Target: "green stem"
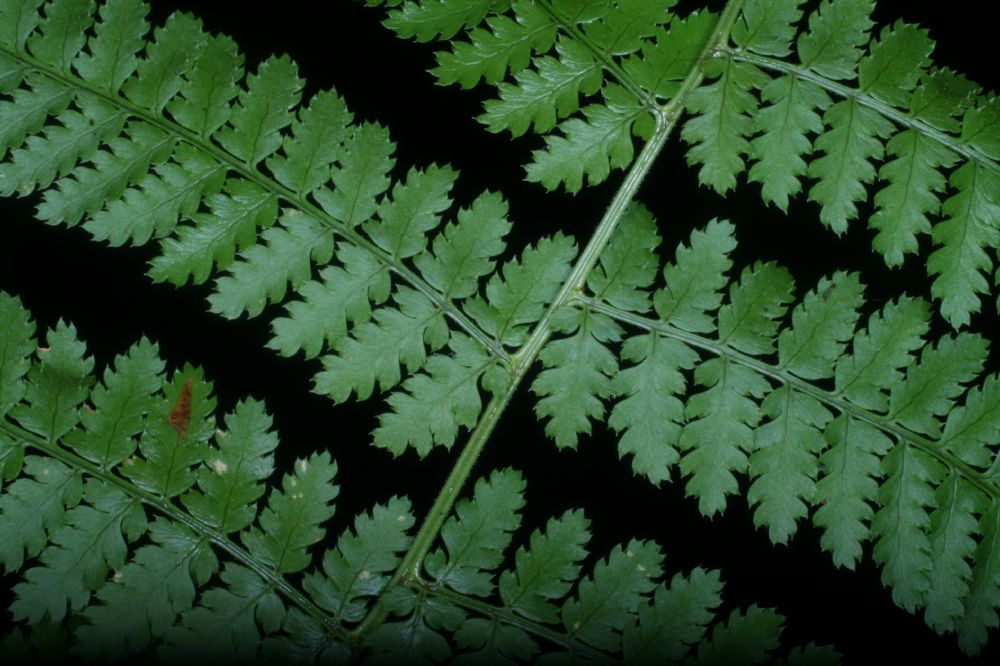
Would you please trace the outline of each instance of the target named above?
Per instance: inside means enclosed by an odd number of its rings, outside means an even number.
[[[324,626],[333,637],[346,642],[349,638],[345,630],[333,622],[329,616],[279,574],[257,559],[249,552],[202,522],[183,511],[169,501],[139,488],[124,478],[103,469],[78,455],[4,419],[0,419],[1,431],[50,457],[120,490],[173,521],[184,525],[254,572],[305,612]]]
[[[441,492],[436,499],[418,533],[392,578],[383,590],[378,601],[363,621],[352,633],[359,640],[384,621],[388,614],[381,596],[398,585],[418,580],[423,559],[435,541],[445,520],[450,513],[497,423],[551,334],[551,319],[556,312],[581,292],[587,278],[620,222],[681,116],[685,96],[699,85],[704,78],[701,65],[707,59],[715,56],[721,44],[725,43],[742,6],[742,0],[732,0],[722,14],[716,28],[677,94],[657,115],[657,127],[628,172],[596,229],[555,298],[522,347],[512,356],[513,372],[506,391],[492,399],[451,471]]]
[[[600,300],[580,295],[576,301],[625,324],[681,341],[690,346],[750,368],[758,373],[801,393],[808,395],[834,410],[865,422],[903,442],[907,442],[926,452],[944,465],[957,471],[972,485],[991,498],[1000,499],[1000,489],[982,474],[944,448],[938,443],[914,433],[893,422],[889,417],[858,407],[782,369],[719,343],[676,328],[665,322],[654,320],[616,308]]]

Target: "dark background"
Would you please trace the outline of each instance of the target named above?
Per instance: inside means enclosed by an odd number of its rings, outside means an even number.
[[[309,391],[318,363],[280,357],[264,348],[270,320],[282,311],[271,306],[257,319],[231,322],[207,313],[208,286],[176,288],[152,284],[144,273],[153,248],[113,249],[92,242],[83,230],[46,227],[32,218],[37,195],[21,201],[0,201],[0,289],[20,296],[43,328],[62,317],[76,324],[101,367],[143,335],[153,338],[174,368],[186,361],[201,365],[216,382],[221,409],[229,409],[245,395],[265,399],[283,440],[277,463],[283,471],[294,457],[329,448],[340,464],[341,493],[331,531],[340,532],[357,512],[396,493],[410,495],[420,516],[429,507],[456,454],[438,449],[421,462],[410,452],[397,460],[368,444],[380,402],[336,406]],[[722,569],[727,612],[754,603],[774,608],[788,617],[785,642],[833,644],[845,654],[845,663],[965,663],[953,636],[941,637],[892,603],[866,548],[866,558],[856,572],[837,570],[819,547],[819,532],[804,522],[789,546],[771,546],[765,531],[755,529],[744,499],[734,498],[723,518],[703,519],[676,479],[658,489],[631,475],[629,462],[618,460],[615,437],[601,424],[572,451],[557,451],[534,418],[530,396],[516,398],[477,467],[476,477],[502,465],[518,467],[528,479],[524,535],[570,507],[584,507],[593,524],[595,554],[634,537],[657,540],[665,549],[669,574],[699,566]],[[287,0],[259,12],[246,3],[153,0],[153,20],[158,24],[177,8],[201,16],[209,30],[233,35],[252,66],[270,54],[289,53],[299,64],[309,92],[335,86],[359,118],[387,124],[397,142],[397,173],[413,164],[450,163],[462,171],[458,199],[466,203],[484,189],[501,190],[512,204],[513,248],[560,229],[586,240],[619,183],[620,171],[604,185],[571,197],[522,182],[522,164],[541,141],[489,134],[475,120],[483,92],[437,87],[426,70],[434,64],[431,47],[400,41],[378,24],[383,13],[351,0],[317,3]],[[682,143],[673,138],[638,196],[657,216],[667,249],[712,217],[729,218],[738,225],[739,267],[754,259],[775,259],[790,267],[802,289],[840,267],[861,271],[873,308],[903,292],[929,297],[929,283],[921,261],[911,258],[902,270],[890,271],[870,250],[871,233],[859,222],[839,239],[818,224],[816,206],[798,200],[786,215],[761,203],[756,185],[741,184],[736,193],[723,198],[697,185],[695,171],[684,164]],[[881,24],[901,18],[927,26],[939,43],[936,59],[992,89],[998,88],[993,50],[994,22],[986,18],[987,3],[959,0],[922,10],[897,0],[881,2],[877,16]],[[994,631],[993,644],[977,663],[1000,664],[1000,640]],[[996,315],[977,316],[973,328],[995,336]]]

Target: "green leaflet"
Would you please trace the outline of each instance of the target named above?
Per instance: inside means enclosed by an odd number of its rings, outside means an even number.
[[[226,418],[226,430],[216,432],[216,446],[206,454],[206,466],[199,470],[197,483],[201,492],[185,494],[180,498],[192,515],[224,534],[241,530],[251,523],[256,512],[256,501],[264,492],[261,482],[273,472],[273,451],[278,443],[277,436],[270,432],[271,419],[266,415],[262,404],[254,400],[238,404],[234,413]],[[225,498],[224,502],[213,501],[215,498]]]
[[[619,326],[606,316],[586,310],[568,313],[554,325],[558,332],[571,335],[548,343],[539,356],[545,368],[536,378],[530,389],[540,398],[534,409],[538,417],[548,419],[544,430],[560,448],[576,448],[579,433],[590,433],[590,421],[602,418],[605,410],[602,401],[612,394],[612,378],[618,370],[617,360],[606,344],[620,339],[622,332]]]
[[[79,56],[74,64],[84,79],[107,89],[116,94],[123,84],[134,72],[139,61],[136,55],[143,45],[143,37],[149,27],[145,19],[149,7],[140,0],[110,0],[99,8],[99,18],[94,29],[94,36],[88,40],[87,51]]]
[[[154,403],[154,395],[162,389],[164,363],[159,359],[157,347],[143,339],[133,347],[126,356],[119,356],[115,361],[115,367],[106,371],[101,383],[91,391],[90,400],[92,407],[83,409],[80,418],[83,428],[68,434],[65,439],[75,453],[105,469],[119,465],[134,452],[136,443],[134,438],[143,433],[144,417]]]
[[[294,289],[299,288],[310,276],[313,263],[324,264],[330,261],[334,251],[334,242],[328,230],[317,222],[291,208],[281,218],[278,225],[264,230],[259,237],[267,244],[257,244],[249,246],[228,269],[228,274],[217,279],[215,291],[209,298],[211,310],[229,318],[236,318],[245,311],[251,317],[260,314],[267,303],[283,300],[289,285]]]
[[[323,574],[308,574],[304,582],[304,588],[320,606],[330,612],[336,619],[349,622],[358,622],[363,618],[365,610],[364,600],[379,593],[388,581],[388,574],[394,570],[400,559],[399,554],[407,548],[412,538],[407,534],[415,522],[408,499],[393,497],[386,505],[375,505],[370,514],[364,513],[355,518],[353,533],[349,528],[341,535],[336,548],[328,550],[323,560]]]
[[[306,552],[307,547],[323,536],[323,530],[318,527],[333,515],[332,503],[339,493],[339,488],[333,482],[337,467],[328,454],[322,453],[297,460],[294,466],[294,473],[284,476],[281,490],[273,489],[268,499],[268,506],[261,513],[259,518],[261,529],[252,529],[243,535],[243,541],[249,550],[268,563],[276,572],[284,574],[304,569],[311,559]]]
[[[17,598],[10,607],[15,617],[35,624],[45,618],[59,623],[68,612],[77,612],[89,602],[91,592],[105,581],[109,571],[123,566],[127,552],[124,536],[134,542],[145,530],[145,517],[138,501],[119,490],[92,480],[85,484],[82,503],[66,512],[65,524],[48,537],[53,545],[45,549],[39,558],[40,564],[26,571],[25,581],[14,587]]]
[[[555,298],[559,286],[569,273],[571,260],[577,255],[573,238],[560,234],[550,238],[543,238],[534,246],[526,248],[519,259],[512,259],[501,266],[490,279],[485,288],[485,297],[476,296],[468,300],[464,309],[495,341],[517,348],[527,339],[529,326],[540,319],[546,306]]]
[[[493,592],[494,584],[488,571],[496,569],[502,562],[501,553],[510,543],[511,535],[520,525],[519,511],[523,506],[524,481],[520,474],[512,470],[495,471],[488,480],[482,479],[476,484],[472,500],[463,500],[455,505],[455,515],[442,527],[441,536],[447,551],[438,550],[430,553],[425,564],[428,574],[436,581],[463,593],[485,597]]]
[[[581,511],[568,511],[557,519],[550,519],[546,524],[544,533],[537,530],[531,534],[529,548],[519,548],[515,556],[516,569],[503,571],[499,580],[499,591],[505,606],[513,611],[530,619],[550,623],[557,622],[558,610],[551,600],[562,598],[569,592],[572,583],[579,575],[581,567],[580,563],[586,553],[585,548],[590,538],[589,523]]]
[[[89,375],[93,367],[93,359],[85,356],[85,345],[76,338],[76,328],[61,321],[46,336],[47,347],[37,349],[38,364],[31,367],[27,374],[24,402],[11,410],[11,416],[26,429],[43,437],[52,442],[62,437],[79,422],[78,408],[86,398],[92,379]]]
[[[30,319],[28,313],[15,298],[0,292],[0,319],[4,324],[0,331],[0,416],[4,415],[23,398],[26,388],[23,379],[30,367],[29,356],[35,350],[31,340],[35,330],[34,324]]]
[[[248,77],[248,88],[240,94],[238,104],[233,112],[230,120],[232,127],[219,132],[218,140],[230,153],[251,165],[255,165],[276,151],[282,144],[280,131],[292,121],[287,112],[298,103],[304,82],[297,77],[297,67],[288,57],[270,59],[261,64],[256,73]]]
[[[429,251],[425,251],[414,258],[414,264],[429,284],[446,298],[462,298],[470,296],[478,290],[478,279],[492,272],[494,264],[493,258],[504,250],[503,237],[509,232],[511,225],[506,218],[508,206],[499,194],[484,193],[475,200],[470,208],[461,210],[458,215],[458,221],[445,227],[435,239]]]

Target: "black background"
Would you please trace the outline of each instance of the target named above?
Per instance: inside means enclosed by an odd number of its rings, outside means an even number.
[[[157,342],[174,368],[187,361],[203,366],[216,384],[221,409],[229,409],[245,395],[265,399],[284,443],[277,454],[280,471],[295,457],[328,448],[340,464],[341,493],[331,531],[340,532],[357,512],[396,493],[412,497],[419,516],[429,507],[457,452],[436,450],[422,462],[410,452],[398,459],[368,444],[381,402],[336,406],[309,391],[318,363],[280,357],[264,348],[270,320],[282,312],[273,306],[256,319],[231,322],[207,313],[208,285],[178,289],[151,283],[144,273],[154,248],[113,249],[92,242],[82,229],[49,228],[31,218],[38,196],[0,203],[0,289],[20,296],[43,329],[62,317],[75,323],[101,366],[145,334]],[[786,642],[833,644],[845,654],[845,663],[964,663],[953,636],[938,637],[919,619],[894,606],[870,557],[870,544],[858,572],[837,570],[819,547],[819,532],[804,522],[789,546],[771,546],[764,530],[755,529],[744,499],[735,497],[722,518],[703,519],[677,480],[658,488],[632,477],[628,461],[618,460],[615,437],[597,423],[592,437],[582,437],[578,451],[558,451],[532,415],[532,397],[523,394],[514,401],[477,467],[476,477],[502,465],[522,469],[528,483],[525,534],[570,507],[584,507],[593,524],[595,554],[634,537],[657,540],[665,549],[669,573],[697,566],[722,569],[727,611],[756,602],[787,615]],[[290,53],[308,82],[307,93],[336,86],[358,118],[388,124],[397,143],[397,174],[411,165],[448,162],[463,172],[457,198],[464,204],[484,189],[500,190],[509,198],[514,222],[513,248],[560,229],[586,240],[621,179],[618,172],[604,185],[571,197],[522,182],[522,165],[541,141],[489,134],[475,120],[483,92],[437,87],[426,70],[434,64],[431,47],[400,41],[378,24],[383,12],[347,0],[319,3],[285,0],[259,12],[246,3],[154,0],[152,17],[156,25],[177,8],[201,17],[210,31],[233,35],[251,67],[270,54]],[[673,138],[638,196],[657,216],[667,249],[714,216],[735,221],[740,245],[737,266],[755,259],[775,259],[790,267],[802,290],[840,267],[861,271],[873,308],[903,292],[929,297],[929,283],[921,262],[911,257],[902,270],[890,271],[870,250],[871,233],[859,222],[841,239],[819,226],[816,206],[797,200],[786,214],[761,204],[756,186],[742,181],[736,193],[722,198],[697,184],[695,171],[684,164],[684,145]],[[958,0],[922,10],[897,0],[881,2],[877,14],[880,24],[901,18],[927,26],[939,43],[935,59],[992,89],[998,88],[994,54],[995,23],[986,17],[988,3]],[[997,317],[991,314],[976,316],[974,328],[994,337]],[[977,663],[1000,663],[1000,641],[994,631],[993,644]]]

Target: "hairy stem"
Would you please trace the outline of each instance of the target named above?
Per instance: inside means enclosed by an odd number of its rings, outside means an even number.
[[[470,437],[449,475],[442,491],[434,502],[413,543],[382,594],[400,584],[418,580],[423,560],[433,544],[501,416],[551,335],[551,320],[554,313],[565,306],[580,293],[597,260],[616,230],[623,216],[680,118],[686,95],[700,84],[704,77],[701,66],[705,60],[715,55],[722,44],[727,43],[729,34],[743,4],[743,0],[733,0],[728,4],[700,56],[675,97],[657,113],[657,127],[628,172],[605,213],[557,295],[522,347],[512,356],[513,372],[506,391],[492,399]],[[381,598],[353,633],[359,640],[386,619],[388,612]]]

